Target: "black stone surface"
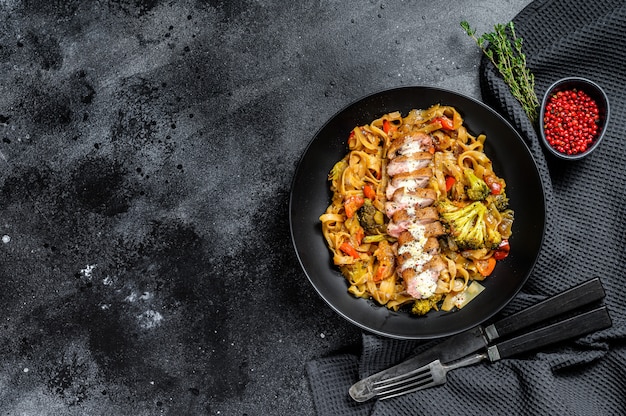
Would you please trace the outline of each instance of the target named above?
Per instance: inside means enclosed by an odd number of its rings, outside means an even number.
[[[307,360],[359,347],[361,332],[334,313],[313,290],[299,266],[290,241],[287,207],[292,174],[310,138],[332,114],[356,99],[378,90],[405,85],[433,85],[480,98],[478,75],[480,53],[458,24],[466,19],[482,33],[514,17],[529,0],[490,0],[440,4],[424,1],[348,1],[338,2],[142,0],[69,1],[5,0],[0,2],[0,265],[0,415],[303,415],[315,413],[303,367]]]

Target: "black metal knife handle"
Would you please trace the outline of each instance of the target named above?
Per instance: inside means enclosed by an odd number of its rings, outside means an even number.
[[[602,299],[605,295],[604,289],[599,279],[597,277],[544,300],[532,306],[514,314],[504,318],[485,328],[485,332],[489,341],[511,334],[519,330],[569,311],[573,310],[590,303]]]
[[[488,348],[488,353],[490,361],[496,361],[503,358],[508,358],[515,355],[524,353],[549,345],[587,334],[610,327],[612,324],[606,305],[592,310],[519,336],[499,343]]]

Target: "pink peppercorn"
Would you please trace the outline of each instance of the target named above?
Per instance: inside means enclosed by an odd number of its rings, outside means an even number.
[[[573,155],[582,153],[590,147],[598,136],[599,131],[598,124],[600,119],[598,105],[588,94],[581,90],[572,89],[560,91],[551,95],[546,104],[543,121],[545,137],[550,146],[562,154]]]

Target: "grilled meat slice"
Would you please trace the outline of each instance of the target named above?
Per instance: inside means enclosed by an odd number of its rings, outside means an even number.
[[[406,156],[398,156],[391,160],[387,166],[387,174],[392,177],[398,174],[410,172],[418,170],[429,166],[430,162],[432,161],[433,155],[428,152],[423,152],[419,151]]]

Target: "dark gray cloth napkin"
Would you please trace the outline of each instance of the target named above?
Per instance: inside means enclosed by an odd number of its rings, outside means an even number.
[[[406,341],[387,339],[364,332],[361,354],[337,354],[308,362],[306,368],[317,412],[321,415],[437,415],[446,414],[473,415],[626,415],[626,185],[626,1],[541,0],[533,2],[513,19],[517,35],[523,38],[529,68],[535,73],[537,94],[541,98],[546,89],[557,79],[568,76],[583,76],[596,82],[605,90],[610,99],[611,119],[604,140],[593,155],[583,160],[574,162],[559,161],[544,151],[535,129],[492,66],[483,58],[480,69],[480,77],[483,100],[507,118],[524,137],[536,161],[545,186],[548,216],[544,245],[535,268],[521,292],[500,314],[507,315],[594,276],[600,277],[606,291],[604,303],[608,306],[614,325],[609,329],[519,358],[484,364],[456,370],[448,376],[447,384],[395,399],[357,404],[348,396],[348,387],[357,380],[394,364],[414,353],[434,345],[436,341]]]

